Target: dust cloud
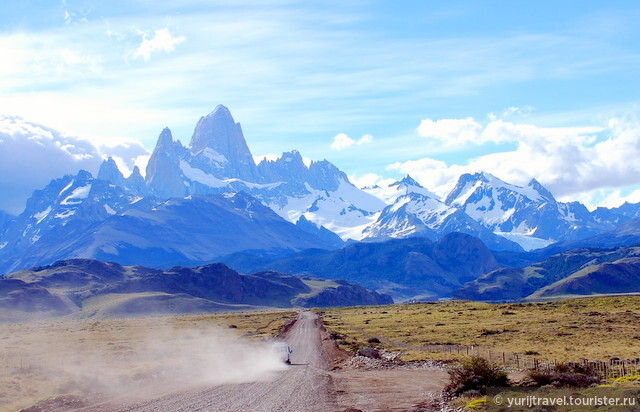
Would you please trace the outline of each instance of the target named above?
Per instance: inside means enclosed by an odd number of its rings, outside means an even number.
[[[67,334],[51,334],[41,335],[33,342],[23,341],[21,345],[22,358],[26,347],[31,355],[20,361],[20,367],[6,368],[13,376],[13,381],[30,387],[32,394],[45,393],[58,395],[69,394],[93,395],[98,399],[110,399],[119,398],[134,399],[161,396],[172,392],[213,385],[271,380],[286,366],[272,349],[273,341],[251,341],[228,330],[219,328],[167,327],[153,327],[140,332],[145,326],[141,324],[134,334],[131,330],[89,330]],[[19,399],[5,399],[10,403]],[[0,398],[0,410],[3,402]]]

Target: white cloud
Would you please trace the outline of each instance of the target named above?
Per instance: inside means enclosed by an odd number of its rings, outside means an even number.
[[[518,144],[514,150],[489,154],[471,159],[463,164],[448,164],[432,158],[427,158],[390,164],[388,169],[410,174],[440,195],[448,190],[460,174],[487,171],[506,181],[516,184],[525,185],[534,177],[548,188],[556,197],[564,199],[587,198],[591,191],[605,189],[617,189],[640,184],[640,163],[636,161],[640,156],[640,125],[636,120],[615,118],[610,121],[606,129],[594,127],[558,128],[539,128],[533,125],[509,123],[502,120],[495,120],[482,129],[474,132],[477,141],[509,141]],[[470,124],[469,119],[459,119],[458,125]],[[620,201],[613,197],[605,202],[614,203]],[[469,127],[458,128],[468,131]]]
[[[339,133],[334,137],[333,141],[330,146],[332,150],[341,150],[345,149],[354,145],[359,145],[371,143],[373,139],[373,135],[367,134],[363,135],[360,139],[356,141],[344,133]]]
[[[452,146],[464,144],[468,142],[477,142],[480,136],[482,126],[470,117],[465,119],[442,119],[434,121],[430,119],[423,119],[417,129],[418,134],[423,137],[434,138],[442,141],[445,146]]]
[[[17,117],[0,116],[0,186],[2,193],[0,197],[0,208],[11,213],[19,213],[24,206],[26,200],[35,189],[43,188],[52,178],[57,178],[67,174],[74,174],[80,169],[85,169],[95,173],[101,161],[101,157],[96,148],[90,142],[75,138],[63,136],[53,130],[27,122]]]
[[[367,173],[361,176],[351,175],[348,176],[349,179],[356,187],[361,188],[372,187],[377,185],[385,187],[394,182],[394,179],[386,178],[374,173]]]
[[[68,174],[75,174],[79,169],[84,169],[95,175],[103,158],[112,155],[126,176],[133,167],[134,162],[143,160],[139,157],[149,154],[139,143],[131,140],[115,139],[108,144],[97,146],[86,140],[74,137],[66,136],[52,129],[26,121],[18,117],[0,115],[0,192],[0,209],[16,214],[22,211],[26,200],[34,190],[42,188],[53,179]]]
[[[59,59],[53,59],[52,63],[55,65],[55,69],[58,73],[62,73],[70,71],[87,70],[92,73],[99,73],[103,70],[101,65],[102,61],[101,57],[92,56],[75,51],[68,48],[65,48],[59,51]]]
[[[139,155],[134,161],[134,166],[138,166],[142,176],[146,178],[146,168],[149,161],[151,155]]]
[[[155,30],[153,36],[149,37],[147,33],[143,32],[140,33],[142,37],[142,42],[132,55],[137,58],[142,58],[146,61],[148,61],[153,53],[160,51],[169,52],[173,52],[176,45],[186,40],[185,36],[173,36],[168,28]]]
[[[343,133],[339,133],[334,137],[333,141],[330,146],[332,150],[342,150],[349,147],[354,145],[357,142],[345,134]]]
[[[626,202],[631,203],[636,203],[640,202],[640,188],[637,186],[631,188],[631,190],[615,189],[599,189],[581,193],[577,195],[561,197],[558,199],[565,202],[572,201],[577,201],[582,203],[587,206],[588,209],[593,210],[600,206],[610,208],[618,207]]]
[[[423,119],[417,129],[418,136],[440,140],[444,145],[449,147],[467,144],[474,144],[478,145],[490,142],[497,143],[530,141],[528,142],[542,141],[549,138],[568,139],[578,142],[583,143],[594,139],[591,134],[600,132],[604,129],[600,127],[587,127],[541,128],[528,124],[518,124],[505,121],[490,114],[489,117],[491,121],[484,127],[472,118],[458,119],[443,119],[437,120]]]
[[[369,134],[365,134],[358,140],[357,144],[364,144],[371,143],[373,140],[373,136]]]

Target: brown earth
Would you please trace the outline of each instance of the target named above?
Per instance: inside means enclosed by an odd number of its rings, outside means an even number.
[[[438,363],[424,362],[402,362],[395,360],[373,359],[354,355],[339,348],[324,327],[320,324],[323,355],[330,365],[336,410],[352,412],[361,411],[416,411],[439,410],[428,407],[432,404],[438,404],[438,399],[442,390],[448,382],[449,376],[444,367]]]
[[[430,405],[438,403],[438,397],[449,376],[440,364],[425,362],[403,362],[393,359],[372,359],[360,356],[355,356],[339,348],[324,327],[321,320],[310,312],[301,312],[296,321],[286,326],[281,338],[289,343],[294,351],[291,357],[292,365],[268,381],[183,388],[176,387],[150,388],[149,393],[143,391],[116,398],[104,399],[100,396],[89,399],[83,396],[62,396],[44,401],[28,410],[33,411],[142,411],[209,410],[232,411],[351,411],[432,411],[441,409]]]

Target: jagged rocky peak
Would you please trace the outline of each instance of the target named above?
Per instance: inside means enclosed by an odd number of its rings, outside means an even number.
[[[141,174],[139,167],[136,165],[133,170],[130,176],[125,179],[125,186],[130,189],[135,193],[140,194],[144,194],[146,191],[146,183],[144,179]]]
[[[179,150],[182,146],[174,142],[170,128],[164,128],[159,137],[155,148],[148,162],[146,170],[146,180],[147,186],[150,192],[160,197],[166,198],[184,196],[187,191],[184,184],[183,175],[180,166]]]
[[[109,159],[104,160],[100,167],[97,175],[97,179],[107,181],[117,186],[125,186],[125,180],[117,165],[112,157],[107,158]]]
[[[75,177],[75,182],[79,184],[85,184],[91,180],[93,179],[93,175],[89,172],[83,169],[82,169],[80,170],[79,170]]]
[[[320,161],[312,161],[312,162],[309,168],[309,183],[313,188],[323,190],[328,190],[332,191],[337,190],[340,185],[341,181],[351,184],[346,174],[340,170],[333,164],[326,160]]]
[[[549,200],[555,201],[555,199],[553,195],[541,184],[534,178],[526,185],[531,188],[537,192],[544,198],[548,199]]]
[[[189,147],[194,154],[208,147],[215,148],[229,142],[220,138],[225,137],[230,137],[238,134],[242,134],[240,124],[235,122],[228,108],[222,105],[217,105],[213,111],[207,115],[200,118],[195,128]]]
[[[167,127],[165,127],[160,134],[154,150],[154,152],[162,150],[163,151],[173,151],[174,146],[174,142],[171,130]]]
[[[445,203],[449,205],[462,205],[468,202],[476,202],[483,197],[492,197],[495,195],[509,193],[517,194],[519,196],[524,196],[533,201],[538,201],[544,195],[539,190],[532,186],[522,187],[510,184],[491,174],[486,172],[479,172],[473,174],[465,173],[460,176],[457,183],[450,193],[446,196]],[[541,190],[553,198],[540,184],[535,181]]]
[[[403,194],[411,194],[411,193],[419,195],[423,197],[433,198],[434,199],[439,200],[439,197],[432,192],[425,188],[419,183],[409,175],[407,174],[404,178],[389,185],[390,188],[394,188],[396,191],[395,195],[390,197],[389,200],[393,199],[397,200],[396,196]]]
[[[389,186],[398,186],[403,185],[410,186],[414,186],[422,188],[424,186],[422,186],[414,179],[409,175],[408,174],[400,180],[393,183]]]
[[[295,150],[293,150],[289,152],[284,152],[281,157],[277,160],[278,162],[285,163],[304,164],[302,157],[299,151],[294,149]]]
[[[292,182],[307,182],[309,171],[305,164],[301,155],[296,149],[290,152],[284,152],[281,157],[274,160],[263,159],[257,166],[257,171],[262,181],[268,183],[285,181]]]
[[[206,116],[201,117],[196,126],[189,147],[192,155],[202,157],[202,159],[196,162],[197,166],[206,172],[209,172],[219,178],[238,178],[252,182],[259,181],[254,160],[245,140],[240,124],[235,122],[228,108],[219,104],[211,113]]]
[[[406,193],[413,192],[417,192],[425,194],[434,195],[427,190],[408,174],[400,180],[390,184],[389,187],[394,187],[398,190],[402,190],[408,192]]]

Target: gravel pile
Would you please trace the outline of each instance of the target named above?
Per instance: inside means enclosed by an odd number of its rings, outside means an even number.
[[[399,358],[399,353],[380,352],[381,357],[378,359],[357,355],[350,358],[345,362],[345,366],[349,366],[358,369],[365,369],[369,370],[374,369],[396,369],[400,368],[405,369],[432,369],[447,370],[446,366],[443,362],[435,360],[412,361],[408,362],[401,361]]]

